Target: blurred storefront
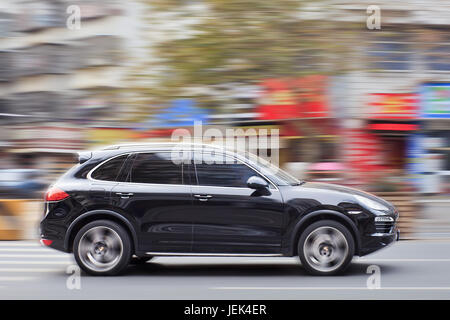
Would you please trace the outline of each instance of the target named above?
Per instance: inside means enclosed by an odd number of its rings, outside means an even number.
[[[358,123],[359,127],[347,130],[347,162],[353,173],[353,178],[356,178],[355,184],[367,185],[371,191],[403,191],[410,190],[414,186],[409,184],[406,177],[408,169],[408,156],[411,137],[420,130],[418,108],[418,97],[412,93],[370,93],[367,98],[367,104],[363,119]]]
[[[330,79],[323,75],[311,75],[292,79],[267,79],[261,82],[262,93],[255,111],[258,113],[257,120],[269,122],[280,127],[280,165],[299,178],[323,181],[340,181],[343,177],[343,168],[339,145],[341,126],[340,121],[333,112],[330,104],[328,91]]]
[[[379,142],[382,146],[379,150],[382,161],[381,165],[389,172],[389,175],[396,174],[400,176],[404,175],[406,168],[408,142],[412,134],[416,133],[420,128],[418,121],[418,105],[417,96],[412,93],[377,93],[370,95],[367,127],[369,131],[377,136]]]
[[[423,160],[422,164],[423,168],[423,185],[422,192],[435,194],[442,193],[450,193],[450,94],[450,83],[424,83],[420,89],[421,116],[423,119],[423,135],[421,140],[422,144]]]

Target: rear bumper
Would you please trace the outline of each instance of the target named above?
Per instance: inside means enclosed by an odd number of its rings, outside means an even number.
[[[50,224],[44,219],[40,224],[39,231],[40,239],[40,243],[45,246],[64,252],[68,252],[67,248],[64,247],[64,236],[63,230],[59,231],[60,230],[51,224]],[[45,240],[51,240],[49,241],[43,241]]]
[[[65,252],[69,252],[64,248],[64,244],[63,241],[57,240],[48,239],[43,236],[41,236],[40,242],[43,246],[55,249],[59,251]]]

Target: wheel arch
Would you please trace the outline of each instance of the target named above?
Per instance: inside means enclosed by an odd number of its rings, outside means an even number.
[[[64,247],[67,252],[71,252],[74,239],[78,231],[85,225],[90,222],[103,219],[113,221],[121,225],[127,231],[130,236],[132,240],[132,246],[133,254],[136,249],[138,244],[137,235],[134,227],[130,221],[122,215],[114,211],[110,210],[100,209],[102,210],[94,210],[86,212],[77,217],[68,227],[64,241]]]
[[[318,210],[320,211],[315,211],[301,218],[297,223],[292,234],[291,241],[290,251],[290,255],[294,256],[298,255],[298,248],[297,244],[302,233],[308,226],[315,222],[326,219],[335,221],[340,223],[347,227],[353,237],[355,244],[355,254],[358,255],[360,250],[360,241],[359,232],[354,222],[348,217],[342,213],[337,211],[329,210]]]

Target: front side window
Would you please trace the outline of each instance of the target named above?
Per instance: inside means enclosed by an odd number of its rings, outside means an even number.
[[[247,179],[252,176],[259,176],[258,173],[246,165],[238,161],[231,157],[225,156],[221,154],[213,154],[203,153],[205,154],[195,156],[195,171],[197,179],[199,185],[204,186],[231,187],[247,188]]]
[[[257,169],[264,175],[270,178],[278,185],[300,185],[302,182],[288,173],[279,168],[266,160],[251,153],[245,153],[247,160],[251,160]]]
[[[117,178],[126,159],[127,159],[128,155],[123,155],[114,158],[106,162],[94,171],[91,175],[92,178],[97,180],[110,181],[116,181]]]
[[[155,152],[153,153],[137,153],[133,162],[128,181],[134,183],[161,184],[183,184],[183,176],[186,176],[183,173],[184,165],[172,157],[171,152]]]

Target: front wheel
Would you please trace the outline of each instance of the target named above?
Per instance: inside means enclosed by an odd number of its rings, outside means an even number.
[[[86,272],[92,275],[117,275],[127,267],[131,257],[131,241],[129,235],[123,227],[113,221],[105,220],[98,220],[87,224],[79,230],[74,240],[73,250],[75,258],[79,266]]]
[[[299,257],[302,264],[309,273],[316,275],[334,275],[342,272],[349,266],[354,254],[354,241],[353,237],[347,228],[338,222],[331,220],[324,220],[313,223],[304,230],[299,239],[298,248]]]

